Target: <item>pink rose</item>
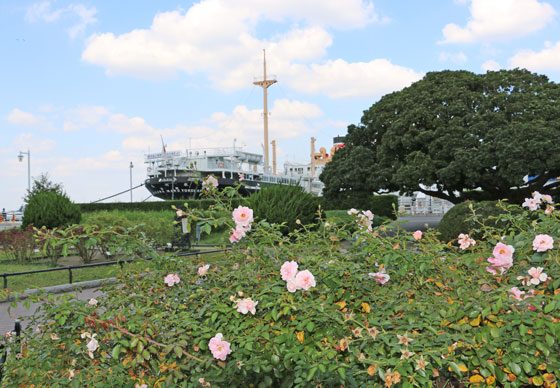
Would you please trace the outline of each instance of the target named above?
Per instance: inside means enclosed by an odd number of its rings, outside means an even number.
[[[545,212],[543,212],[547,215],[551,215],[554,211],[554,207],[549,205],[546,208]]]
[[[210,266],[208,264],[205,265],[198,268],[198,272],[200,276],[205,276]]]
[[[295,280],[295,276],[286,280],[287,284],[286,283],[287,289],[290,293],[294,293],[298,288],[298,287]]]
[[[235,243],[241,240],[246,234],[243,228],[239,228],[239,227],[235,229],[232,229],[232,232],[229,238],[229,240],[231,243]]]
[[[513,246],[504,244],[500,242],[501,243],[497,243],[493,251],[493,253],[494,257],[501,260],[502,259],[512,259],[512,256],[515,250]]]
[[[497,275],[497,272],[495,268],[491,266],[487,266],[486,268],[487,272],[488,272],[494,275]]]
[[[207,190],[218,187],[218,179],[211,175],[209,175],[202,183],[203,188],[207,189]]]
[[[213,357],[219,360],[225,361],[226,357],[232,352],[230,348],[230,343],[222,339],[223,337],[222,333],[217,333],[215,337],[211,338],[208,346],[212,353]]]
[[[525,198],[525,200],[522,205],[522,207],[527,207],[532,211],[534,211],[538,209],[541,202],[540,198]]]
[[[552,197],[549,195],[542,195],[542,202],[552,204],[553,202]]]
[[[368,218],[368,220],[372,221],[374,217],[373,213],[369,210],[361,212]]]
[[[164,278],[164,282],[170,287],[171,287],[175,284],[180,282],[180,278],[179,278],[178,274],[169,274]]]
[[[238,226],[239,225],[247,225],[253,222],[253,213],[252,209],[242,206],[240,206],[234,210],[232,214],[232,218]]]
[[[176,213],[177,217],[181,217],[185,215],[186,215],[186,213],[180,209],[176,211]]]
[[[357,214],[358,212],[359,211],[354,208],[351,208],[351,209],[347,211],[347,213],[348,215]]]
[[[544,252],[548,250],[553,249],[553,244],[554,242],[552,237],[548,235],[544,234],[540,234],[542,235],[537,235],[534,239],[532,244],[533,246],[533,250],[535,250],[538,252]]]
[[[417,231],[413,233],[413,238],[416,240],[420,240],[422,237],[422,231],[418,230]]]
[[[543,272],[543,268],[541,267],[532,267],[532,268],[528,270],[528,274],[529,274],[531,278],[530,277],[529,283],[534,284],[532,285],[537,285],[541,282],[543,282],[547,281],[548,277],[548,275],[547,274]]]
[[[282,278],[282,280],[287,281],[289,281],[287,280],[296,276],[298,269],[298,263],[292,260],[291,262],[286,261],[281,267],[280,271]]]
[[[474,246],[476,243],[476,241],[468,236],[468,234],[463,234],[461,233],[458,237],[458,241],[460,245],[460,248],[463,250],[467,249],[470,246]]]
[[[245,298],[237,302],[237,311],[245,315],[249,312],[253,315],[255,315],[256,311],[256,306],[258,305],[258,301],[256,302],[254,301],[250,298]]]
[[[512,262],[512,258],[496,257],[492,257],[488,258],[488,262],[490,262],[492,267],[494,268],[494,271],[490,271],[487,266],[487,271],[496,274],[495,270],[500,270],[500,274],[502,274],[508,269],[512,266],[513,260]]]
[[[524,298],[521,296],[526,293],[525,292],[518,289],[518,287],[513,287],[507,291],[513,295],[509,295],[518,301],[522,301]]]
[[[298,289],[310,290],[308,289],[316,286],[315,278],[309,270],[305,270],[297,273],[295,280]]]
[[[381,272],[373,273],[368,273],[368,276],[373,277],[377,283],[382,284],[384,284],[390,280],[390,276],[388,274],[387,275],[383,269]]]

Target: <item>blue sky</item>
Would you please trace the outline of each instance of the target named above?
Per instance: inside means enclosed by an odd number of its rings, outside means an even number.
[[[18,151],[31,150],[31,176],[47,172],[53,181],[62,183],[72,201],[89,202],[129,188],[129,161],[133,161],[133,183],[140,184],[145,178],[144,154],[161,150],[161,135],[171,150],[233,145],[233,138],[248,151],[262,152],[262,89],[252,84],[254,77],[262,76],[262,48],[267,50],[268,70],[279,82],[269,88],[270,138],[276,140],[279,161],[308,161],[310,137],[317,138],[316,146],[330,149],[333,136],[345,134],[347,125],[359,122],[363,112],[386,93],[401,89],[422,78],[426,72],[447,69],[466,69],[477,73],[506,68],[522,67],[547,76],[554,82],[560,82],[560,0],[539,0],[302,0],[102,1],[0,1],[0,47],[3,53],[0,63],[0,182],[0,206],[10,210],[19,207],[27,187],[27,163],[17,162]],[[134,200],[142,200],[150,195],[144,188],[134,191]],[[127,194],[115,200],[129,200]]]

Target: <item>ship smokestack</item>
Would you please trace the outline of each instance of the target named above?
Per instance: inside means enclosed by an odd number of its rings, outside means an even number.
[[[276,175],[276,144],[275,140],[272,140],[271,143],[272,147],[273,165],[273,175]]]

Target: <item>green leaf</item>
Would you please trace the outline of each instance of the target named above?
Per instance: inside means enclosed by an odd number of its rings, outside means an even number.
[[[545,313],[549,313],[553,311],[554,310],[556,306],[556,302],[554,300],[550,302],[550,303],[545,306],[544,311]]]
[[[518,376],[522,372],[521,368],[517,363],[511,362],[508,365],[509,369],[514,375]]]
[[[449,365],[453,372],[455,372],[461,379],[462,377],[462,373],[458,366],[455,362],[450,362]]]
[[[179,358],[181,358],[183,354],[182,351],[183,350],[179,347],[177,346],[173,348],[175,355]]]
[[[342,379],[346,379],[346,371],[344,367],[339,367],[337,370],[338,374],[340,375]]]
[[[527,375],[531,375],[530,374],[532,370],[532,365],[528,362],[530,361],[525,360],[523,364],[523,369]]]
[[[310,369],[306,380],[309,381],[313,378],[318,368],[319,367],[315,366]]]
[[[117,359],[119,355],[121,347],[121,345],[117,345],[113,348],[112,353],[112,358]]]

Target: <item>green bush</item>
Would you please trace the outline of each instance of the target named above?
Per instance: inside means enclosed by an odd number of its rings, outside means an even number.
[[[307,193],[299,186],[292,186],[276,185],[262,188],[259,192],[250,196],[247,201],[249,207],[253,210],[255,219],[265,220],[270,223],[280,224],[285,222],[285,226],[281,228],[284,235],[300,227],[296,222],[299,219],[303,225],[308,225],[314,223],[320,200],[319,198]]]
[[[34,237],[33,230],[30,226],[25,228],[14,228],[0,231],[0,245],[8,257],[12,260],[19,262],[29,262],[33,257],[34,251],[37,246]]]
[[[31,196],[25,209],[22,224],[23,228],[32,225],[38,228],[45,227],[49,229],[79,223],[81,217],[80,208],[76,205],[72,203],[66,195],[51,191],[43,191]]]
[[[2,387],[46,386],[99,387],[256,387],[505,387],[556,386],[560,373],[560,296],[560,268],[558,243],[538,251],[533,248],[536,236],[546,234],[557,239],[560,213],[545,214],[542,209],[533,212],[505,207],[503,219],[513,226],[507,231],[499,230],[465,250],[442,243],[431,229],[416,241],[411,233],[391,233],[384,236],[360,231],[352,236],[335,225],[295,233],[288,239],[266,222],[254,222],[250,231],[227,253],[227,260],[217,263],[203,255],[196,257],[156,256],[149,267],[125,266],[116,284],[105,287],[95,305],[68,295],[55,297],[31,296],[31,301],[39,301],[37,313],[23,329],[23,341],[3,337],[8,353]],[[486,270],[498,242],[511,246],[511,266],[496,276]],[[294,290],[289,288],[294,278],[282,270],[283,262],[296,261],[298,275],[307,270],[315,279]],[[537,267],[542,269],[537,284],[528,281]],[[213,346],[222,335],[221,350]],[[232,222],[230,213],[225,219],[215,221]]]
[[[506,229],[509,223],[498,220],[498,216],[506,214],[505,210],[498,206],[498,201],[484,201],[480,202],[468,201],[456,205],[449,210],[442,218],[438,226],[439,233],[443,241],[450,241],[457,238],[460,233],[469,233],[472,238],[478,239],[482,237],[482,232],[472,232],[476,229],[480,229],[481,223],[485,226]],[[471,205],[478,217],[477,222],[472,218],[473,213]],[[515,207],[513,212],[520,212]]]
[[[375,195],[371,198],[369,208],[375,215],[392,219],[396,219],[395,210],[398,210],[398,196],[394,195]],[[369,209],[361,209],[363,210],[367,210]]]

